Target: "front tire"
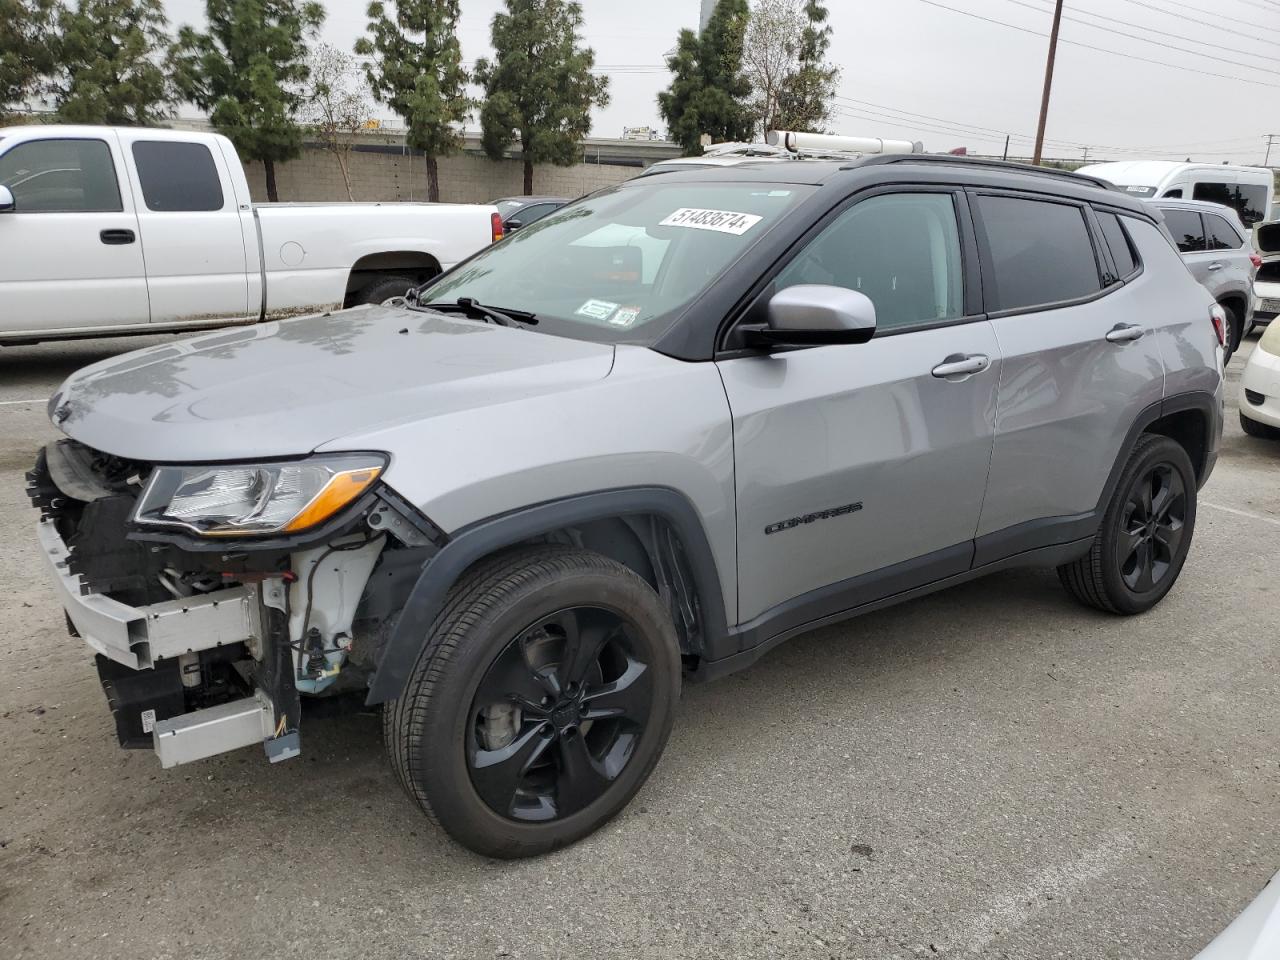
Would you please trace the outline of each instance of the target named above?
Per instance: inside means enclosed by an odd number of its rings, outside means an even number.
[[[546,853],[589,835],[626,806],[650,775],[668,739],[680,690],[681,662],[675,631],[666,608],[651,586],[629,569],[601,555],[568,547],[548,545],[505,552],[472,568],[450,592],[400,699],[384,706],[384,738],[394,769],[410,796],[459,843],[482,855],[514,859]]]
[[[366,304],[379,305],[389,305],[404,297],[412,289],[419,284],[410,278],[399,276],[393,276],[378,280],[361,289],[353,298],[352,305]]]
[[[1088,554],[1057,569],[1063,586],[1082,604],[1112,613],[1130,615],[1146,612],[1164,598],[1178,578],[1190,548],[1196,517],[1196,476],[1184,447],[1165,436],[1145,434],[1137,442],[1122,472]]]

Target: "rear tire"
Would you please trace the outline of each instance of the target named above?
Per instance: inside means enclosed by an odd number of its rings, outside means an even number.
[[[1239,416],[1241,428],[1246,435],[1254,438],[1272,440],[1280,440],[1280,430],[1270,425],[1255,421],[1247,417],[1244,413],[1240,412]]]
[[[403,786],[420,808],[461,844],[482,855],[506,859],[541,855],[586,837],[620,811],[643,785],[660,757],[671,730],[682,678],[678,641],[667,608],[650,586],[631,570],[601,555],[565,546],[545,545],[509,551],[475,565],[451,590],[400,698],[383,706],[385,748]]]
[[[1193,537],[1196,513],[1196,478],[1189,457],[1182,446],[1167,437],[1147,433],[1138,440],[1122,472],[1088,554],[1057,569],[1063,586],[1082,604],[1112,613],[1130,615],[1145,612],[1157,604],[1174,585],[1184,564]]]
[[[1227,319],[1227,340],[1224,353],[1224,367],[1239,348],[1244,336],[1242,317],[1238,316],[1234,308],[1227,304],[1220,304],[1226,313]]]
[[[353,305],[364,304],[380,305],[396,298],[403,298],[408,291],[419,285],[412,279],[407,277],[395,276],[383,278],[372,283],[359,291],[353,298]]]

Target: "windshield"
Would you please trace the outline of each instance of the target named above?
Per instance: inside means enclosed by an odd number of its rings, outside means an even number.
[[[725,269],[766,233],[788,208],[816,188],[790,184],[722,183],[670,183],[660,179],[616,188],[577,202],[532,223],[419,292],[419,303],[452,302],[465,297],[494,308],[524,311],[535,315],[543,332],[605,342],[653,343],[667,328],[677,312],[713,283]]]

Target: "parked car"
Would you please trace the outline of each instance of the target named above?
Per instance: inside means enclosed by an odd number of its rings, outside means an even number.
[[[1254,295],[1254,279],[1263,260],[1254,250],[1247,231],[1233,210],[1216,203],[1182,200],[1160,200],[1153,203],[1162,212],[1166,224],[1184,260],[1194,277],[1205,286],[1226,312],[1229,336],[1226,349],[1226,360],[1230,357],[1253,327]]]
[[[1280,324],[1271,324],[1266,328],[1251,354],[1242,374],[1239,407],[1241,428],[1250,436],[1269,439],[1280,439]]]
[[[431,204],[252,204],[243,168],[229,139],[213,134],[140,128],[32,125],[0,129],[0,345],[75,337],[193,330],[317,312],[390,299],[459,262],[501,236],[501,221],[492,206]]]
[[[571,198],[538,196],[501,197],[490,204],[496,208],[502,219],[504,231],[513,232],[540,219],[571,202]]]
[[[1280,223],[1267,223],[1257,229],[1255,242],[1262,259],[1254,284],[1254,310],[1255,324],[1263,326],[1270,324],[1280,312]]]
[[[1280,874],[1272,878],[1253,902],[1201,952],[1197,954],[1195,960],[1268,960],[1280,956]]]
[[[1147,199],[1184,199],[1218,203],[1233,208],[1249,230],[1268,220],[1275,199],[1274,176],[1269,168],[1170,161],[1122,161],[1087,165],[1078,169],[1078,173],[1104,179],[1132,196]]]
[[[1087,177],[975,160],[904,155],[829,162],[747,164],[638,178],[576,202],[576,211],[479,253],[396,307],[362,307],[325,317],[220,333],[104,361],[72,375],[48,404],[65,438],[44,448],[29,478],[41,542],[68,621],[94,652],[122,744],[153,747],[165,767],[260,742],[273,761],[299,753],[299,697],[356,689],[382,708],[386,748],[408,794],[462,844],[493,857],[542,854],[587,835],[619,811],[643,785],[666,745],[681,684],[743,670],[790,636],[1009,567],[1052,566],[1080,603],[1125,616],[1150,610],[1175,584],[1193,539],[1198,489],[1214,469],[1222,423],[1222,310],[1186,270],[1152,209]]]

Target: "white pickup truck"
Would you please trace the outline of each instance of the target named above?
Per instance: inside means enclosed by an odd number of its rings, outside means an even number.
[[[229,139],[215,134],[141,128],[36,125],[0,128],[0,345],[89,336],[178,331],[254,322],[391,299],[501,237],[501,219],[493,206],[398,203],[253,204],[241,163]]]

